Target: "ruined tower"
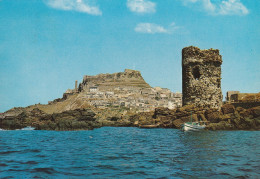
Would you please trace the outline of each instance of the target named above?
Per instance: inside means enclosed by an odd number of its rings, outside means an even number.
[[[77,92],[78,92],[78,81],[76,79],[75,83],[75,87],[74,91]]]
[[[221,70],[222,58],[219,54],[219,50],[215,49],[201,50],[196,47],[191,46],[183,48],[182,53],[182,83],[183,101],[183,105],[194,104],[195,106],[207,108],[215,108],[220,109],[222,102],[221,79]]]

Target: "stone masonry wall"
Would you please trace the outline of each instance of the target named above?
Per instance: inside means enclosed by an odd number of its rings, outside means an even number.
[[[182,81],[183,101],[183,105],[194,104],[199,107],[220,109],[222,102],[221,79],[221,70],[222,58],[219,54],[219,50],[212,49],[206,50],[201,50],[196,47],[191,46],[183,48],[182,53]]]

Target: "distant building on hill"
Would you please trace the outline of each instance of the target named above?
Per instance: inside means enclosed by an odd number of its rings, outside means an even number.
[[[238,91],[229,91],[227,92],[226,101],[231,103],[244,102],[259,102],[260,100],[260,92],[258,93],[241,93]]]
[[[226,101],[230,102],[233,101],[234,101],[234,96],[235,94],[239,94],[241,92],[237,91],[228,91],[226,94]],[[233,98],[231,97],[233,94]]]

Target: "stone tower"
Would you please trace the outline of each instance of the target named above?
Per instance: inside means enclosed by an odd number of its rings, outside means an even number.
[[[74,91],[77,92],[78,92],[78,81],[76,79],[75,83],[75,87]]]
[[[196,47],[190,46],[191,47],[186,47],[182,49],[182,83],[183,101],[183,105],[194,104],[198,107],[213,108],[220,109],[222,102],[221,79],[221,70],[222,58],[219,54],[219,50],[216,49],[202,50]]]

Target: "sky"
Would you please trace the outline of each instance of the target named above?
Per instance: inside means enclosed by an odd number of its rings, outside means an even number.
[[[226,92],[232,90],[255,93],[260,92],[260,0],[255,0],[0,0],[0,113],[15,107],[23,107],[38,103],[45,104],[52,100],[62,97],[63,93],[69,88],[73,89],[75,80],[82,81],[84,75],[95,75],[101,73],[110,73],[121,72],[125,69],[133,69],[141,71],[143,78],[153,87],[158,86],[169,89],[174,92],[182,92],[181,49],[187,46],[196,46],[202,49],[219,49],[222,56],[222,90],[224,97]]]

